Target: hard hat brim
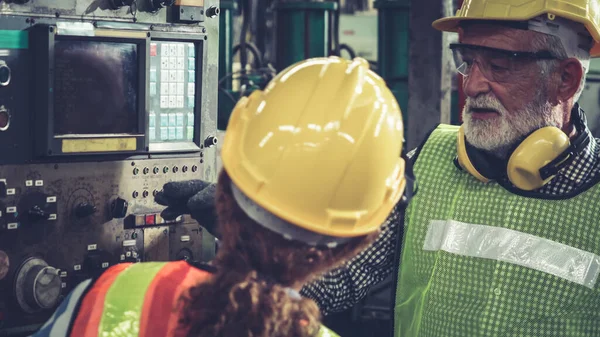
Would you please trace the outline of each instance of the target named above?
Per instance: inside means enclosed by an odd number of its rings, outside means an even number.
[[[540,15],[546,14],[549,12],[540,12],[533,15],[529,15],[518,18],[512,17],[510,19],[505,17],[487,17],[483,18],[479,17],[467,17],[455,16],[438,19],[432,23],[432,27],[440,31],[451,32],[457,32],[461,22],[466,21],[526,21]],[[594,45],[590,51],[590,56],[593,58],[600,57],[600,35],[596,34],[597,30],[595,27],[587,27],[593,23],[589,22],[582,22],[586,27],[594,40]],[[578,18],[566,13],[549,13],[579,22],[581,22],[580,18]]]

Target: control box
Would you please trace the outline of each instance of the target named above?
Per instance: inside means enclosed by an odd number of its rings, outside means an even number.
[[[60,301],[81,281],[98,275],[111,266],[123,262],[190,260],[207,262],[214,258],[217,240],[186,214],[170,221],[160,217],[164,207],[154,203],[154,196],[166,182],[196,179],[216,182],[217,166],[218,10],[218,0],[26,0],[22,1],[0,1],[0,336],[26,336],[36,330],[49,318]]]

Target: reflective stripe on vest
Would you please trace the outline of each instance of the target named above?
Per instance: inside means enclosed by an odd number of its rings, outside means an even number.
[[[182,294],[191,287],[209,278],[212,274],[196,268],[183,261],[178,262],[149,262],[133,264],[120,264],[112,267],[102,274],[82,302],[78,316],[74,323],[71,336],[100,336],[113,337],[146,336],[150,337],[159,336],[172,336],[185,335],[184,329],[177,329],[179,311],[182,307],[180,300]]]
[[[445,221],[433,220],[429,226],[423,247],[424,251],[435,251],[442,250],[459,255],[497,260],[519,265],[554,275],[587,287],[592,289],[596,283],[600,268],[600,259],[598,255],[543,238],[513,230],[485,225],[471,224],[450,220]]]
[[[561,200],[544,200],[520,196],[510,192],[493,182],[484,184],[454,166],[453,161],[456,151],[457,127],[442,125],[433,132],[422,149],[414,167],[420,190],[412,200],[407,210],[395,306],[395,337],[466,337],[545,336],[576,337],[600,336],[600,297],[597,266],[600,253],[600,188],[598,184],[572,198]]]
[[[135,337],[139,336],[150,337],[185,337],[188,330],[178,325],[184,303],[180,299],[191,287],[205,281],[213,274],[196,268],[183,261],[176,262],[164,262],[124,263],[113,266],[103,273],[88,292],[82,301],[70,335],[74,337]],[[322,325],[317,337],[337,337],[339,336]]]

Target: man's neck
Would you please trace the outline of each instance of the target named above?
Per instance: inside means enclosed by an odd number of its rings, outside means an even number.
[[[566,108],[565,106],[564,115],[564,120],[563,127],[561,128],[563,132],[568,135],[570,139],[572,139],[577,135],[577,131],[573,124],[572,117],[572,109],[576,108],[573,104],[569,104]]]
[[[577,135],[577,131],[573,124],[570,121],[569,123],[565,125],[562,129],[562,131],[566,133],[569,137],[571,139],[575,138]]]

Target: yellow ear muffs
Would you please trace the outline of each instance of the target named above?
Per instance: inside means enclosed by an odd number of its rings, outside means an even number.
[[[476,178],[478,180],[484,183],[489,183],[490,179],[484,176],[479,172],[477,170],[469,158],[466,148],[464,131],[462,126],[458,130],[457,147],[457,157],[459,165],[466,171]]]
[[[517,188],[526,191],[531,191],[542,187],[553,179],[559,171],[568,166],[576,156],[586,149],[590,142],[591,138],[587,129],[585,114],[578,106],[573,109],[571,118],[578,136],[571,140],[567,134],[557,127],[549,126],[541,128],[533,132],[510,153],[508,160],[501,165],[506,165],[506,173],[502,167],[499,172],[494,172],[494,168],[499,168],[498,164],[489,159],[484,157],[482,162],[478,157],[469,158],[469,154],[478,156],[477,152],[471,151],[472,146],[466,143],[463,126],[459,128],[457,144],[457,156],[455,164],[472,175],[477,179],[485,183],[498,178],[497,174],[504,176]],[[491,179],[483,175],[491,176]]]
[[[542,187],[553,178],[556,174],[546,177],[542,177],[540,173],[541,169],[561,155],[571,146],[569,137],[563,131],[556,127],[548,126],[535,131],[529,136],[513,151],[508,162],[507,173],[509,179],[513,185],[520,189],[528,191]],[[570,156],[566,156],[561,162],[567,160]]]

